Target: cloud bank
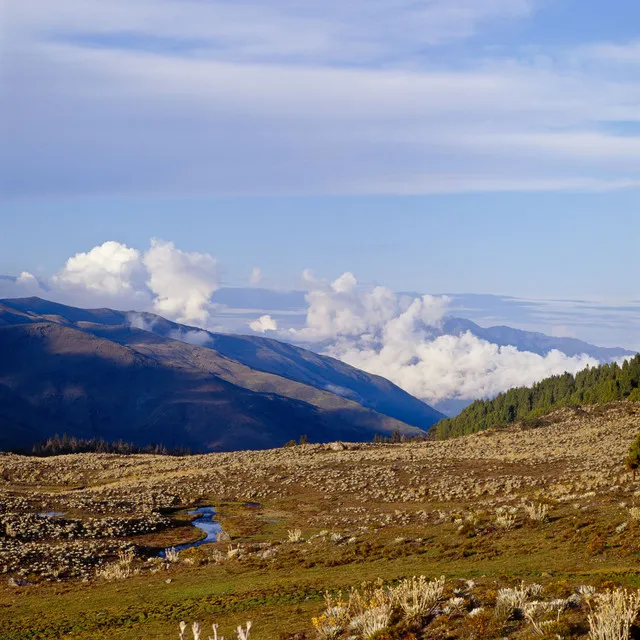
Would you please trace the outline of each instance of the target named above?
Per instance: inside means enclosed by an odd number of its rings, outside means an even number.
[[[314,279],[307,273],[307,281],[312,287],[306,296],[309,304],[306,328],[288,333],[295,340],[307,342],[321,342],[325,353],[363,370],[386,377],[413,395],[432,402],[453,398],[468,399],[493,396],[514,386],[529,385],[546,377],[568,371],[573,373],[599,363],[588,355],[569,357],[556,350],[544,356],[519,350],[514,347],[499,347],[467,333],[460,336],[442,335],[440,329],[449,301],[445,296],[424,296],[416,298],[396,294],[385,287],[376,287],[370,290],[359,289],[354,275],[347,272],[331,283]]]

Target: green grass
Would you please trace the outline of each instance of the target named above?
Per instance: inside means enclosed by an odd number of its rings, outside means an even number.
[[[497,589],[524,581],[543,583],[553,592],[589,583],[600,588],[616,585],[640,586],[640,524],[631,520],[626,506],[640,503],[639,485],[623,474],[622,461],[630,439],[640,427],[640,419],[621,411],[607,423],[598,413],[591,422],[478,436],[454,442],[369,448],[337,454],[310,447],[284,452],[186,459],[68,457],[64,469],[28,459],[12,459],[6,464],[11,480],[0,486],[0,500],[8,503],[17,496],[33,500],[33,512],[48,499],[62,510],[84,518],[108,504],[109,495],[88,490],[81,495],[92,497],[82,508],[73,502],[80,474],[89,486],[110,489],[122,513],[136,515],[136,498],[179,493],[178,508],[165,508],[176,526],[129,540],[137,546],[142,574],[118,582],[72,580],[21,587],[0,586],[0,639],[146,640],[175,639],[180,620],[201,622],[205,638],[212,622],[219,623],[227,640],[234,639],[233,628],[251,619],[254,624],[250,640],[278,640],[304,631],[312,639],[311,618],[323,610],[323,592],[343,590],[380,578],[388,582],[415,575],[477,580],[480,598],[490,602]],[[217,564],[209,561],[215,548],[225,553],[229,543],[205,546],[181,554],[195,564],[180,563],[153,574],[144,558],[163,548],[196,539],[202,534],[189,524],[188,510],[195,505],[214,505],[223,528],[246,555]],[[516,528],[505,532],[495,526],[495,506],[519,504],[521,499],[550,504],[550,522],[531,522],[520,511]],[[312,543],[286,544],[288,529],[301,528],[305,539],[323,529],[357,537],[355,544],[316,540]],[[251,545],[271,541],[278,552],[268,560],[248,555]],[[478,518],[473,526],[453,522],[455,512],[463,517],[473,512]],[[503,633],[518,640],[531,640],[518,629]],[[263,506],[249,509],[243,501],[257,497]],[[429,490],[420,497],[410,492],[423,485]],[[563,502],[552,497],[557,488],[558,496],[575,495]],[[213,462],[228,465],[222,474]],[[629,521],[626,530],[616,530],[623,521]],[[429,512],[426,520],[416,515],[419,511]],[[448,517],[438,520],[438,510]],[[620,463],[611,460],[613,450]]]
[[[481,578],[503,582],[568,580],[577,583],[615,581],[631,585],[640,585],[636,556],[593,559],[580,541],[560,544],[559,540],[574,524],[571,510],[559,512],[555,522],[527,524],[508,533],[469,537],[456,532],[455,526],[448,524],[425,527],[392,527],[381,536],[370,536],[370,542],[377,555],[386,554],[390,557],[348,557],[354,548],[327,544],[303,554],[312,545],[292,545],[291,555],[278,559],[274,568],[256,568],[232,561],[224,565],[176,566],[165,572],[141,575],[119,582],[43,584],[18,590],[5,587],[0,595],[0,637],[9,640],[68,638],[109,638],[113,640],[155,639],[177,637],[176,629],[180,621],[217,622],[228,631],[246,620],[254,620],[253,638],[260,640],[279,637],[280,633],[309,630],[311,616],[322,610],[322,592],[356,585],[365,580],[393,580],[412,575],[445,575],[449,578]],[[228,525],[235,518],[243,531],[254,528],[257,539],[263,536],[258,516],[237,505],[224,505],[225,520]],[[419,535],[433,541],[414,548],[409,544],[394,544],[392,538],[401,534],[408,538]],[[302,560],[319,563],[308,568],[301,567]],[[335,566],[324,566],[327,561],[346,562]]]

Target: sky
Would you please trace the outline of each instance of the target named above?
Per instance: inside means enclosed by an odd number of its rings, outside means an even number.
[[[313,268],[335,278],[345,270],[357,271],[360,279],[409,290],[486,292],[536,297],[601,296],[631,298],[639,268],[629,250],[638,234],[640,190],[640,5],[630,0],[425,0],[388,0],[310,3],[297,0],[4,0],[0,80],[7,91],[0,105],[0,190],[4,233],[0,239],[0,273],[52,273],[71,255],[111,239],[139,246],[154,236],[221,257],[229,284],[239,284],[255,262],[269,275],[273,286],[291,287],[302,268]],[[603,261],[584,258],[607,254]]]
[[[488,309],[485,317],[528,328],[639,348],[640,114],[640,4],[632,0],[358,0],[352,2],[284,0],[4,0],[0,16],[0,272],[18,279],[3,281],[0,294],[43,293],[74,304],[147,309],[202,327],[217,327],[214,292],[224,286],[305,290],[308,300],[305,325],[287,330],[312,332],[315,322],[331,328],[332,351],[372,369],[385,368],[384,345],[397,361],[432,358],[423,318],[409,314],[410,300],[428,294],[491,294],[516,298],[509,313]],[[530,299],[547,306],[548,319],[521,318],[518,314]],[[287,331],[266,312],[255,328],[258,332]],[[441,345],[442,352],[467,354],[479,345]],[[372,347],[356,330],[363,327],[382,339]],[[349,291],[334,291],[348,274],[357,282]],[[403,345],[388,335],[405,322]],[[533,366],[539,372],[555,371],[563,362]],[[495,366],[492,354],[478,372]],[[510,376],[523,363],[508,361]]]

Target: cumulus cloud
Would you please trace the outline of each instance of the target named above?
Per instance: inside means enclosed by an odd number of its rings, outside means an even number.
[[[302,274],[310,289],[306,296],[308,307],[305,329],[292,332],[298,340],[310,342],[338,338],[346,338],[357,339],[364,342],[381,340],[386,329],[405,322],[410,318],[412,322],[420,323],[424,330],[428,332],[437,327],[443,316],[448,301],[447,297],[424,296],[416,299],[406,295],[398,295],[386,287],[378,286],[369,290],[360,289],[353,273],[347,272],[332,282],[317,279],[311,272],[307,271]]]
[[[268,331],[276,331],[278,327],[277,321],[269,315],[264,315],[259,318],[249,323],[249,327],[255,332],[260,333],[265,333]]]
[[[598,361],[587,356],[569,357],[557,350],[543,356],[509,346],[501,347],[466,333],[459,336],[443,335],[441,326],[449,300],[443,296],[412,297],[398,294],[384,287],[362,290],[352,273],[346,273],[331,283],[314,279],[307,280],[315,286],[307,295],[308,307],[306,328],[289,333],[296,341],[317,342],[323,344],[323,352],[363,370],[388,378],[413,395],[433,402],[448,398],[468,399],[491,396],[515,386],[531,384],[550,375],[578,371],[588,365],[596,365]]]
[[[136,250],[114,241],[108,241],[84,253],[79,253],[68,259],[62,270],[53,277],[53,283],[62,286],[74,286],[78,285],[86,289],[113,294],[131,290],[133,286],[132,278],[135,271],[140,269],[140,253]]]
[[[212,308],[210,298],[218,287],[218,262],[208,254],[193,252],[184,252],[176,248],[173,243],[159,240],[152,240],[151,247],[143,256],[143,263],[148,273],[147,286],[155,294],[154,309],[160,314],[182,322],[193,322],[202,326],[208,322]]]
[[[544,356],[518,349],[512,346],[502,347],[480,339],[467,332],[459,336],[440,336],[430,341],[400,334],[392,337],[378,349],[365,346],[361,344],[340,342],[328,348],[326,353],[356,367],[388,378],[413,395],[433,402],[451,398],[470,399],[493,396],[515,386],[527,386],[547,377],[568,371],[574,373],[588,366],[598,365],[597,360],[585,355],[570,357],[556,350]]]
[[[13,298],[45,295],[45,291],[40,282],[33,274],[23,271],[18,277],[0,276],[0,298]]]
[[[556,350],[542,356],[512,347],[501,347],[466,333],[458,336],[444,335],[443,322],[451,300],[444,296],[414,296],[399,294],[384,286],[364,287],[350,271],[331,281],[319,278],[308,270],[301,275],[306,287],[307,310],[303,329],[281,327],[271,315],[262,315],[248,324],[251,329],[260,334],[270,332],[277,337],[307,345],[369,372],[388,378],[412,394],[431,402],[450,398],[469,399],[494,395],[513,386],[530,384],[545,377],[566,371],[575,372],[598,361],[585,355],[570,357]],[[72,256],[52,278],[41,282],[27,271],[14,278],[0,278],[0,297],[37,295],[81,306],[106,306],[137,309],[128,318],[131,326],[151,331],[153,318],[141,312],[154,311],[170,319],[212,330],[216,309],[210,298],[218,286],[218,263],[210,254],[182,251],[169,242],[154,239],[146,252],[112,240]],[[172,332],[169,337],[197,345],[207,345],[210,335],[196,328]]]
[[[141,261],[141,252],[116,241],[108,241],[85,252],[81,252],[69,258],[63,267],[51,278],[50,286],[64,302],[89,306],[105,305],[145,308],[150,304],[150,296],[144,285],[144,273]]]
[[[0,279],[0,296],[5,297],[39,295],[64,303],[86,307],[106,306],[141,311],[154,311],[170,319],[201,327],[210,326],[212,315],[217,307],[210,300],[218,285],[218,263],[210,254],[183,251],[175,247],[173,243],[154,239],[145,252],[115,241],[108,241],[85,252],[78,253],[68,259],[62,268],[43,285],[32,274],[24,272],[17,278]],[[147,319],[137,313],[130,316],[132,326],[146,327]]]

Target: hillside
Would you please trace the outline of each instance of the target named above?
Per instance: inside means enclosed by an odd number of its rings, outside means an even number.
[[[563,375],[550,377],[530,387],[515,388],[500,394],[493,399],[475,401],[456,417],[443,420],[436,425],[436,438],[443,439],[473,433],[490,427],[507,425],[517,421],[540,417],[559,407],[604,404],[621,400],[640,401],[640,354],[621,364],[613,363],[586,369],[574,375],[567,373]]]
[[[178,638],[178,623],[200,621],[206,638],[213,622],[226,637],[234,638],[233,628],[252,620],[251,640],[295,640],[323,637],[366,639],[344,616],[331,637],[318,632],[330,614],[324,594],[337,598],[370,581],[367,603],[402,584],[403,579],[418,575],[441,587],[430,597],[434,612],[406,623],[395,609],[381,638],[435,640],[523,640],[590,637],[589,615],[600,608],[603,595],[622,586],[637,594],[640,535],[639,485],[623,467],[627,448],[640,430],[640,404],[627,403],[558,410],[538,429],[515,424],[504,430],[480,433],[454,440],[398,444],[309,445],[265,451],[221,453],[180,458],[144,455],[129,456],[85,454],[44,459],[0,454],[0,563],[5,575],[0,592],[0,637],[10,640],[53,638],[132,640]],[[199,539],[190,510],[213,505],[216,519],[230,539],[180,551],[167,561],[157,557],[160,550]],[[60,512],[55,519],[36,515],[43,512]]]
[[[54,304],[38,299],[4,300],[0,306],[0,392],[3,401],[0,405],[0,448],[27,447],[51,435],[64,432],[83,438],[121,439],[139,445],[154,443],[202,451],[273,447],[306,434],[312,441],[350,440],[369,441],[376,433],[418,435],[425,431],[389,415],[408,415],[427,429],[442,415],[379,377],[369,375],[332,360],[296,349],[297,365],[288,370],[288,359],[271,357],[270,368],[282,374],[252,368],[216,349],[187,343],[169,336],[185,337],[192,330],[149,314],[142,324],[156,327],[157,333],[133,327],[128,314],[107,309],[86,310]],[[332,391],[335,379],[355,386],[362,394]],[[366,407],[362,397],[377,401],[388,414]],[[268,352],[287,348],[268,340]],[[213,333],[206,339],[213,343],[217,336]],[[312,365],[305,369],[305,357]]]
[[[54,303],[36,297],[16,300],[4,300],[7,316],[0,305],[0,322],[16,313],[35,321],[41,317],[99,335],[103,332],[105,326],[142,329],[156,335],[206,348],[257,371],[274,374],[280,378],[301,383],[319,391],[341,396],[358,404],[420,429],[427,430],[442,418],[443,414],[382,377],[364,372],[331,357],[319,355],[309,350],[267,338],[209,332],[169,321],[153,313],[124,312],[105,309],[86,310]],[[126,340],[127,332],[120,331],[120,339]],[[110,339],[116,339],[118,332],[112,330]]]

